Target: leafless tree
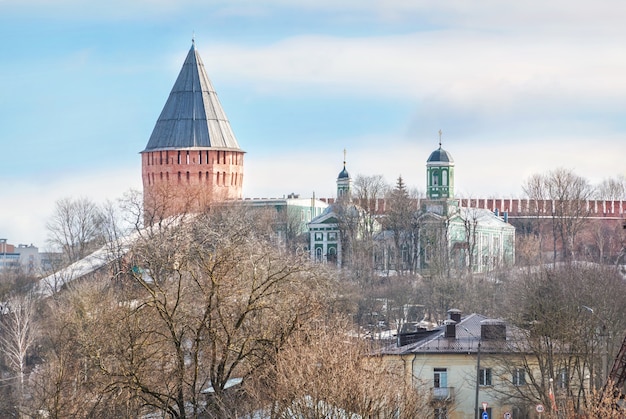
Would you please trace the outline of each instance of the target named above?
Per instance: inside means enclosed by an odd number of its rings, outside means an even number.
[[[104,238],[102,230],[103,216],[99,207],[93,202],[86,198],[73,199],[65,198],[56,202],[54,213],[46,225],[48,233],[48,242],[51,247],[62,252],[65,257],[64,261],[66,265],[81,259],[104,244]]]
[[[0,308],[0,349],[5,360],[9,368],[14,375],[15,382],[13,386],[16,391],[19,405],[20,407],[24,400],[24,382],[27,371],[27,357],[37,337],[37,326],[35,320],[35,307],[31,295],[27,294],[15,294],[11,299],[2,304]]]
[[[401,175],[397,181],[395,188],[390,191],[388,195],[388,199],[389,207],[386,212],[384,220],[384,227],[393,233],[394,254],[395,256],[394,265],[396,271],[401,272],[413,266],[411,246],[413,241],[412,234],[413,233],[412,226],[413,216],[417,210],[416,205],[416,201],[410,197]]]
[[[367,176],[357,175],[354,182],[352,193],[353,201],[363,209],[363,233],[366,237],[370,236],[374,233],[376,216],[379,211],[378,204],[380,199],[384,198],[389,188],[381,175]]]
[[[553,257],[556,262],[560,243],[561,253],[565,260],[575,260],[574,251],[576,247],[576,239],[587,220],[590,210],[587,205],[587,201],[593,196],[594,191],[588,181],[569,170],[560,168],[543,175],[533,175],[526,182],[523,187],[525,194],[532,200],[546,202],[547,199],[552,205],[548,210],[551,221],[553,245]]]
[[[512,368],[522,367],[526,372],[528,384],[522,387],[511,382],[506,391],[508,395],[534,403],[542,402],[549,406],[550,379],[553,379],[553,390],[560,407],[571,406],[579,412],[590,407],[589,388],[600,389],[607,380],[607,362],[616,354],[626,329],[626,313],[619,297],[626,289],[624,284],[614,267],[598,266],[589,266],[578,264],[526,272],[523,276],[507,283],[503,293],[507,316],[513,324],[529,331],[526,339],[520,340],[514,351],[520,354],[519,364],[503,363],[501,367],[507,372],[506,376],[512,377]]]
[[[266,418],[300,417],[311,418],[349,418],[355,416],[372,418],[403,417],[426,417],[428,409],[428,397],[419,390],[406,384],[401,371],[397,371],[385,363],[383,358],[370,355],[371,351],[366,342],[349,336],[347,323],[335,320],[315,323],[297,333],[295,338],[279,351],[276,364],[257,380],[256,386],[259,391],[260,406]]]
[[[595,197],[601,200],[607,200],[611,201],[624,200],[626,199],[626,178],[623,174],[616,177],[604,179],[597,187]]]

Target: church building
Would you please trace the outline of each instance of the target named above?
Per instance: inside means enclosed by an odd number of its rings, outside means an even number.
[[[373,269],[380,271],[410,271],[428,275],[448,275],[452,273],[482,273],[513,265],[515,260],[515,228],[507,222],[506,217],[486,209],[462,207],[454,195],[454,161],[450,153],[442,148],[440,139],[439,148],[431,153],[426,163],[426,199],[413,200],[416,208],[408,217],[407,228],[395,236],[401,239],[393,241],[394,233],[384,230],[386,214],[369,216],[375,219],[374,227],[368,236],[363,228],[363,217],[368,216],[351,197],[351,178],[344,166],[337,179],[337,202],[309,223],[311,258],[316,261],[346,266],[350,261],[346,248],[367,237],[372,240],[372,246],[360,246],[373,249],[371,255]],[[351,232],[345,230],[352,228]]]

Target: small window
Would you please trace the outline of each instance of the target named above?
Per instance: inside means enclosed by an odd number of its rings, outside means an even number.
[[[568,370],[565,368],[561,368],[556,379],[558,388],[563,389],[564,389],[568,388],[569,384],[569,377]]]
[[[513,370],[512,377],[512,384],[515,386],[522,386],[526,384],[525,371],[523,368],[517,368]]]
[[[482,386],[491,386],[492,384],[492,372],[491,368],[483,368],[485,369],[480,369],[479,374],[479,384]]]
[[[438,407],[434,409],[434,419],[448,419],[449,416],[448,415],[447,407]]]

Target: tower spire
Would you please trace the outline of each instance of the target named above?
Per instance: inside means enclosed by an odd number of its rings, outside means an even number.
[[[439,136],[439,147],[441,150],[442,146],[442,131],[441,128],[438,132]]]

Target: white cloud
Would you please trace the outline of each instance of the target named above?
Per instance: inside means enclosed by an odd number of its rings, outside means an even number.
[[[99,204],[122,197],[124,193],[131,189],[141,190],[140,164],[136,167],[122,168],[95,173],[91,171],[57,176],[50,174],[48,178],[42,179],[23,178],[18,180],[8,179],[3,179],[1,184],[8,184],[12,187],[0,189],[0,202],[7,202],[11,205],[4,205],[3,215],[0,219],[0,235],[13,244],[33,244],[42,249],[46,247],[46,222],[53,213],[56,201],[68,197],[75,199],[81,197],[88,198]]]
[[[210,74],[222,80],[249,84],[261,94],[289,95],[295,92],[323,91],[326,95],[343,94],[364,97],[392,97],[435,100],[458,106],[501,112],[530,104],[534,107],[553,107],[558,104],[566,109],[580,101],[591,101],[599,106],[614,106],[623,102],[626,95],[626,55],[621,53],[622,46],[614,40],[599,44],[581,43],[577,40],[561,39],[546,40],[532,34],[522,37],[449,31],[381,37],[348,38],[313,36],[294,37],[274,44],[252,47],[231,44],[211,45],[202,49],[201,54],[211,58]]]

